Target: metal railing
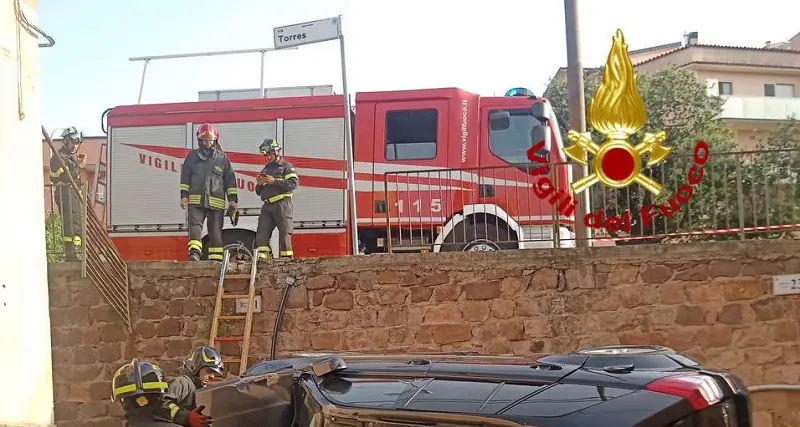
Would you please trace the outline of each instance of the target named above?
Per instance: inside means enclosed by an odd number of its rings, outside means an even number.
[[[712,153],[702,168],[702,179],[697,165],[690,180],[688,175],[695,161],[692,154],[673,154],[661,164],[641,170],[644,174],[662,185],[665,190],[657,197],[635,183],[623,189],[608,188],[599,183],[589,188],[591,204],[587,218],[575,218],[571,209],[572,193],[549,192],[548,180],[555,189],[566,186],[568,168],[577,167],[570,163],[530,164],[477,168],[401,171],[385,173],[385,222],[387,233],[387,248],[390,252],[431,248],[443,251],[530,248],[575,247],[575,221],[588,224],[593,245],[611,245],[682,242],[686,241],[800,237],[800,149]],[[452,218],[461,223],[453,228],[445,226]]]
[[[120,316],[125,323],[129,332],[133,332],[130,313],[129,290],[129,280],[127,266],[109,237],[106,228],[93,209],[90,208],[88,188],[85,184],[81,186],[68,174],[69,184],[59,184],[54,188],[68,190],[59,192],[66,195],[77,195],[77,197],[61,196],[72,201],[68,203],[58,204],[61,208],[57,216],[54,211],[46,216],[47,237],[56,231],[60,232],[65,228],[62,220],[66,208],[76,201],[81,205],[77,212],[81,212],[81,245],[80,257],[82,265],[82,277],[87,277],[96,287],[104,298]],[[54,154],[58,152],[45,128],[42,126],[42,133]],[[59,155],[59,163],[66,168],[63,160]],[[74,223],[74,211],[69,211]],[[47,205],[52,207],[54,202]]]

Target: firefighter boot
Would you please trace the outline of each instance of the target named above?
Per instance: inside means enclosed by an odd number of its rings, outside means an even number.
[[[201,255],[199,251],[193,250],[189,252],[189,261],[200,261],[201,259]]]

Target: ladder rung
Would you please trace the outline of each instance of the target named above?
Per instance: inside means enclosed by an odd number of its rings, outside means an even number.
[[[225,336],[221,337],[216,337],[215,340],[217,342],[232,342],[243,341],[245,337],[241,336]]]
[[[243,315],[222,315],[224,316],[219,316],[219,320],[245,320],[247,316]]]
[[[240,363],[242,359],[238,358],[228,357],[223,357],[223,362],[230,363]]]
[[[245,298],[249,298],[249,295],[247,294],[223,294],[222,298],[225,299],[232,299]]]
[[[251,274],[229,274],[231,275],[226,274],[224,277],[224,279],[244,279],[249,280],[251,276],[249,275]]]

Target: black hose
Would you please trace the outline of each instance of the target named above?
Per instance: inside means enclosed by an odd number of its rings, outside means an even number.
[[[109,112],[113,110],[113,107],[107,109],[102,113],[101,118],[101,129],[106,136],[108,134],[107,129],[106,122],[107,124],[107,116]]]
[[[274,326],[270,356],[269,360],[275,360],[277,349],[279,333],[280,327],[281,327],[287,301],[290,292],[296,282],[295,276],[291,273],[283,290]]]

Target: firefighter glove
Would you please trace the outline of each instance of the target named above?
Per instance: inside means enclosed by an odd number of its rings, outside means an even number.
[[[197,408],[189,413],[189,423],[191,427],[207,427],[211,426],[212,421],[212,417],[202,414],[202,412],[206,406],[202,405]]]
[[[231,206],[229,209],[228,215],[229,215],[232,227],[236,227],[237,226],[239,218],[239,213],[235,206]]]

